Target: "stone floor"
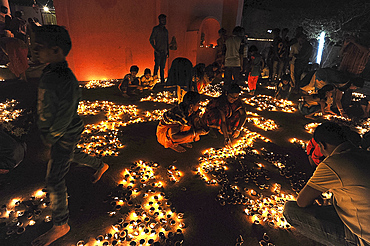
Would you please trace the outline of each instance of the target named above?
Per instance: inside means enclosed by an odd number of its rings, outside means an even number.
[[[216,139],[206,135],[183,154],[162,147],[156,140],[156,121],[134,124],[120,128],[119,138],[124,147],[119,150],[119,155],[104,157],[104,161],[111,167],[97,184],[90,183],[92,170],[72,164],[71,169],[66,178],[69,195],[70,223],[71,231],[64,237],[51,244],[55,246],[74,245],[81,240],[90,245],[104,245],[93,239],[99,236],[112,232],[112,226],[132,215],[134,207],[124,203],[120,209],[116,208],[117,203],[112,203],[118,185],[124,178],[123,170],[132,168],[132,164],[140,160],[159,163],[159,167],[154,168],[157,181],[162,182],[163,188],[156,186],[152,189],[165,193],[165,200],[170,202],[176,217],[180,213],[184,213],[183,219],[175,219],[176,225],[169,230],[175,232],[182,222],[186,225],[182,230],[183,235],[168,236],[168,231],[164,232],[169,246],[174,244],[176,236],[184,238],[183,245],[198,246],[233,246],[243,238],[243,245],[258,245],[265,232],[270,237],[269,242],[276,246],[291,245],[320,245],[297,233],[294,229],[284,229],[268,226],[267,222],[253,223],[254,217],[245,214],[246,205],[231,202],[217,198],[221,192],[221,185],[209,185],[194,171],[199,167],[199,158],[206,149],[223,147],[223,138],[219,133]],[[306,180],[312,172],[303,150],[295,144],[289,142],[290,137],[309,141],[310,135],[304,128],[305,124],[313,122],[296,113],[257,111],[255,107],[247,105],[247,110],[254,112],[267,119],[273,119],[279,128],[271,131],[265,131],[248,122],[245,127],[251,131],[257,132],[272,141],[268,143],[257,139],[252,149],[259,150],[258,156],[253,154],[228,158],[228,169],[225,173],[228,184],[240,187],[240,193],[247,195],[252,189],[266,196],[272,195],[271,189],[261,190],[252,182],[244,183],[237,179],[248,171],[261,173],[262,169],[254,164],[261,163],[269,179],[260,182],[271,186],[275,183],[280,183],[282,192],[294,195],[289,178],[280,175],[278,168],[262,157],[263,150],[270,151],[289,159],[289,165],[294,165],[294,172],[306,172]],[[47,154],[39,139],[35,130],[31,129],[26,141],[28,145],[27,157],[19,166],[7,174],[0,176],[0,205],[9,203],[15,198],[21,201],[28,201],[35,191],[44,187],[44,177],[46,172]],[[51,228],[53,222],[45,222],[45,217],[50,212],[48,207],[41,210],[41,217],[34,216],[35,226],[27,225],[29,220],[23,219],[24,233],[6,236],[11,226],[16,227],[21,218],[12,222],[6,219],[0,219],[0,245],[8,246],[28,245],[36,237]],[[24,82],[8,81],[0,83],[0,102],[13,98],[20,102],[19,107],[28,108],[36,103],[36,81]],[[163,103],[141,102],[121,97],[116,87],[83,90],[83,100],[107,100],[119,104],[135,104],[141,110],[148,110],[168,108],[172,106]],[[172,165],[179,169],[182,175],[179,182],[171,182],[166,170]],[[104,118],[104,113],[93,116],[84,116],[85,124],[97,123]],[[271,96],[272,91],[260,86],[257,92]],[[121,245],[135,245],[131,242],[136,240],[138,246],[140,237],[134,235],[134,239]],[[135,204],[145,189],[139,191],[138,198],[130,197]],[[217,173],[209,172],[214,178],[218,178]],[[296,104],[298,99],[293,94],[293,100]],[[257,197],[247,196],[252,200]],[[112,245],[113,239],[107,240]],[[166,245],[162,239],[162,245]]]

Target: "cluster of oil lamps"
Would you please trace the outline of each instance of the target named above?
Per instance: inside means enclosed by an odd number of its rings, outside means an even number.
[[[245,206],[244,212],[251,218],[251,222],[255,224],[260,224],[265,223],[273,228],[290,229],[291,227],[286,221],[282,214],[284,205],[286,200],[294,200],[294,196],[282,193],[280,183],[269,184],[270,177],[265,165],[259,162],[251,161],[251,159],[262,159],[278,167],[280,174],[290,180],[294,191],[300,188],[301,180],[305,178],[305,174],[296,172],[295,166],[287,156],[268,152],[263,148],[261,152],[252,148],[254,141],[259,140],[270,141],[257,133],[253,132],[243,128],[244,135],[241,140],[230,148],[214,149],[212,148],[205,151],[199,160],[199,165],[195,170],[197,175],[206,183],[212,185],[220,185],[221,187],[216,199],[222,207],[228,204],[235,205],[241,205]],[[255,185],[258,189],[248,189],[245,184]],[[266,196],[267,192],[273,195]],[[244,158],[247,156],[251,158]]]
[[[246,118],[247,122],[253,122],[255,126],[265,131],[269,131],[274,130],[278,128],[278,125],[271,119],[266,119],[263,117],[248,117]],[[247,112],[247,115],[250,115],[250,112]],[[253,116],[255,116],[255,113],[252,113]]]
[[[365,98],[366,98],[366,95],[365,95],[361,93],[356,92],[352,92],[352,101],[360,101]]]
[[[5,102],[1,103],[0,104],[0,122],[9,122],[14,120],[20,116],[22,114],[23,110],[21,109],[15,109],[15,108],[18,103],[15,99],[9,100],[7,99]]]
[[[29,197],[18,197],[13,199],[7,204],[1,205],[0,212],[0,229],[4,228],[6,232],[5,240],[14,235],[19,235],[25,232],[26,228],[33,226],[37,223],[44,222],[48,223],[52,219],[50,215],[51,214],[49,197],[45,190],[40,189],[36,191]]]
[[[212,97],[218,97],[222,95],[222,86],[221,84],[217,84],[213,85],[212,84],[208,84],[204,89],[202,94]]]
[[[293,144],[295,144],[301,148],[305,150],[306,150],[307,146],[307,141],[305,141],[300,139],[294,138],[292,138],[288,141],[291,142]]]
[[[296,111],[296,109],[292,101],[282,99],[278,100],[270,96],[264,95],[258,95],[251,98],[244,98],[243,101],[247,104],[256,107],[257,110],[262,111],[280,111],[288,113],[292,113]]]
[[[117,84],[118,82],[118,80],[114,79],[116,80],[110,79],[112,80],[92,80],[85,84],[84,87],[84,88],[89,89],[104,88],[111,87]]]
[[[182,175],[178,168],[176,168],[176,167],[172,165],[168,167],[167,172],[168,175],[171,182],[175,183],[179,182]]]
[[[101,112],[105,112],[105,119],[97,124],[86,124],[79,143],[78,142],[77,147],[82,149],[85,152],[92,155],[101,156],[117,156],[119,153],[119,149],[124,147],[119,139],[120,135],[120,128],[132,124],[159,120],[167,109],[140,112],[136,105],[119,105],[106,101],[97,101],[93,102],[85,101],[81,101],[77,112],[81,115],[96,115]]]
[[[274,165],[279,171],[280,175],[289,180],[293,191],[298,192],[306,182],[307,178],[305,173],[297,171],[295,165],[288,155],[274,153],[265,149],[257,150],[252,147],[257,139],[268,143],[270,140],[256,132],[252,132],[246,128],[242,128],[243,135],[232,146],[218,149],[211,148],[205,151],[199,159],[199,165],[196,169],[196,173],[206,184],[222,186],[216,198],[222,207],[227,204],[245,206],[244,211],[253,224],[266,224],[274,228],[289,229],[291,228],[282,215],[283,207],[286,200],[295,200],[294,195],[282,193],[280,184],[270,182],[268,166],[260,160]],[[168,184],[157,179],[155,171],[160,166],[156,163],[139,161],[123,171],[123,178],[108,196],[105,201],[110,207],[108,215],[117,219],[105,233],[98,236],[87,244],[83,241],[79,241],[76,245],[118,245],[124,243],[130,245],[182,245],[184,238],[183,231],[186,226],[183,221],[184,213],[178,213],[164,192],[164,186]],[[90,102],[84,101],[79,104],[79,115],[96,115],[104,111],[106,119],[98,124],[92,124],[86,125],[82,137],[82,141],[77,145],[89,153],[97,155],[118,155],[118,149],[123,147],[118,138],[119,128],[132,124],[155,120],[159,120],[165,110],[159,110],[140,112],[135,105],[117,105],[111,102],[103,101]],[[40,220],[47,222],[51,221],[51,216],[46,214],[49,203],[46,193],[39,191],[28,200],[14,199],[11,204],[2,206],[0,216],[0,227],[7,226],[9,236],[15,233],[21,234],[27,226],[31,226]],[[248,104],[255,107],[259,110],[281,111],[290,113],[295,111],[292,102],[284,100],[276,100],[271,97],[259,95],[250,99],[242,99]],[[277,129],[277,125],[271,120],[260,119],[260,115],[247,111],[249,121],[265,131]],[[177,97],[170,92],[162,92],[140,100],[173,104],[177,102]],[[183,174],[174,166],[168,166],[167,175],[170,182],[178,183]],[[8,102],[7,106],[0,105],[1,114],[17,103],[13,100]],[[306,130],[312,133],[319,123],[312,123],[305,126]],[[209,88],[210,96],[214,97],[218,96],[218,89]],[[131,207],[130,211],[127,215],[119,212],[124,207]],[[293,139],[290,141],[305,147],[303,140]],[[203,109],[207,105],[208,101],[201,102]],[[254,185],[257,189],[251,189],[245,185]],[[91,88],[97,88],[92,85],[101,83],[91,82]],[[251,161],[247,156],[261,161]],[[18,116],[21,111],[17,111],[14,115]],[[7,119],[12,119],[7,112]],[[267,235],[264,241],[269,242]],[[235,170],[235,166],[240,167]]]
[[[162,91],[162,92],[155,93],[157,94],[152,93],[148,96],[144,98],[141,98],[140,102],[148,101],[155,102],[159,102],[169,104],[175,104],[178,100],[177,96],[176,96],[175,92],[166,91]]]
[[[117,186],[110,193],[105,201],[110,207],[108,215],[116,219],[112,226],[107,230],[105,234],[97,236],[95,239],[91,239],[87,244],[83,241],[79,241],[77,245],[115,245],[182,245],[184,238],[183,231],[186,226],[184,222],[184,214],[177,212],[167,196],[164,192],[164,183],[156,178],[156,172],[159,167],[158,163],[150,162],[138,161],[122,172],[122,178]],[[181,176],[180,172],[175,166],[170,166],[167,170],[177,179]],[[131,208],[129,213],[125,214],[119,212],[124,207]],[[170,181],[177,182],[172,180],[170,176]]]
[[[321,123],[315,122],[307,124],[304,126],[305,129],[308,133],[313,134],[313,133],[318,125],[322,124]]]

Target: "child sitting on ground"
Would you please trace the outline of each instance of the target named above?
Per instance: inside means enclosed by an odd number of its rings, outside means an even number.
[[[130,67],[130,73],[125,75],[122,82],[120,83],[119,87],[118,87],[124,97],[132,96],[137,94],[137,90],[140,83],[138,77],[136,77],[137,74],[139,70],[138,66],[134,65]]]
[[[313,116],[317,113],[321,111],[322,115],[329,114],[335,114],[331,109],[332,104],[333,106],[333,94],[335,90],[334,86],[330,84],[326,85],[318,91],[318,94],[308,95],[303,95],[302,98],[303,100],[298,104],[298,108],[301,113],[307,118],[314,119]]]
[[[282,80],[279,82],[275,96],[276,99],[283,99],[287,100],[289,98],[291,91],[294,86],[292,80],[291,82],[291,77],[289,74],[285,74],[282,76]]]
[[[158,77],[156,76],[152,76],[151,74],[151,70],[148,68],[147,67],[144,71],[144,75],[140,77],[140,85],[139,89],[140,91],[147,90],[152,90],[154,87],[157,82],[158,84]]]

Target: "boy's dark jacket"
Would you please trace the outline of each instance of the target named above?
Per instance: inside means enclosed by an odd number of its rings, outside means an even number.
[[[58,63],[51,63],[44,69],[40,80],[38,94],[38,119],[37,123],[42,136],[48,143],[53,144],[58,141],[61,137],[65,135],[70,137],[79,136],[83,130],[83,122],[77,112],[78,107],[81,96],[79,85],[77,79],[69,68],[67,62],[66,61]]]

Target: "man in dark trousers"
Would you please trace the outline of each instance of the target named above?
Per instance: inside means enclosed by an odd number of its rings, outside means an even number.
[[[158,73],[158,68],[160,68],[160,75],[161,83],[165,83],[164,76],[164,69],[166,64],[166,60],[169,54],[169,53],[168,31],[165,26],[166,24],[166,15],[162,14],[161,13],[158,17],[159,21],[159,25],[155,26],[153,29],[150,37],[149,40],[151,44],[154,49],[155,63],[154,69],[153,76],[156,76]]]

